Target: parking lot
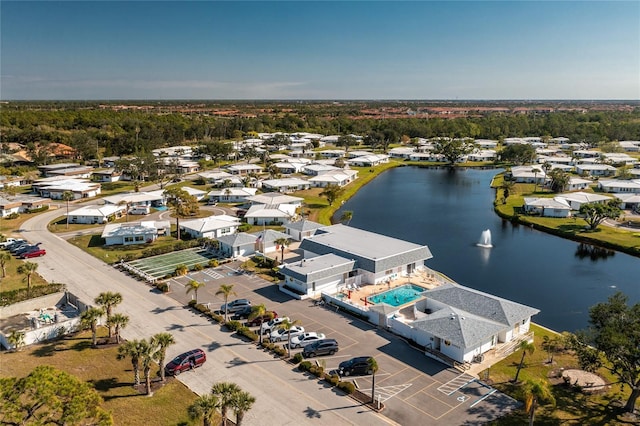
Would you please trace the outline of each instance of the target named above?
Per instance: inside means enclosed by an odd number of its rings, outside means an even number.
[[[338,341],[340,350],[334,355],[311,359],[325,365],[325,372],[336,369],[339,363],[356,356],[374,356],[380,368],[376,376],[376,396],[385,406],[384,415],[399,424],[407,425],[420,424],[483,424],[516,408],[517,402],[471,376],[432,360],[397,336],[332,308],[314,305],[312,300],[300,301],[280,292],[275,284],[256,276],[239,273],[239,263],[230,263],[216,268],[191,273],[186,276],[171,280],[171,297],[185,304],[192,298],[193,293],[187,294],[184,287],[191,278],[206,284],[198,293],[199,303],[209,304],[211,309],[218,309],[224,302],[221,296],[214,295],[222,284],[234,284],[235,295],[229,299],[246,298],[251,300],[253,305],[264,304],[268,310],[275,310],[281,316],[288,316],[293,320],[298,320],[306,331],[321,332]],[[372,382],[371,376],[349,377],[363,393],[370,393]],[[283,363],[272,368],[291,368]]]

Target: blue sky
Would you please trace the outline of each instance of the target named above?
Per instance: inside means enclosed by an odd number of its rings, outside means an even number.
[[[582,1],[557,2],[369,1],[298,1],[222,2],[216,1],[42,2],[1,0],[0,98],[5,99],[640,99],[640,2]]]

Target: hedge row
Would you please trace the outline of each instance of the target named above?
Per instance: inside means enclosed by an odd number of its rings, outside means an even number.
[[[219,324],[226,326],[231,331],[235,331],[238,335],[246,337],[255,342],[259,341],[259,336],[248,327],[244,326],[241,322],[234,320],[225,321],[223,316],[215,313],[212,311],[205,305],[197,303],[194,299],[188,302],[189,307],[194,309],[215,321]]]
[[[355,391],[355,387],[353,383],[348,381],[340,381],[340,376],[336,374],[331,375],[324,372],[324,367],[315,365],[308,361],[303,361],[299,363],[298,368],[301,371],[306,371],[338,388],[342,390],[347,394],[351,394]]]
[[[140,258],[144,258],[168,253],[196,247],[204,245],[208,240],[204,238],[197,239],[186,241],[179,241],[171,245],[161,246],[154,247],[146,249],[141,252]]]
[[[27,300],[65,290],[65,284],[56,283],[50,284],[31,287],[30,292],[28,292],[26,288],[22,288],[8,291],[0,292],[0,306],[6,306]]]

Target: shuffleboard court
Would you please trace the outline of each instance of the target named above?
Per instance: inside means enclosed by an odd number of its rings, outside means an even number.
[[[195,265],[200,264],[206,267],[207,263],[212,259],[216,258],[212,253],[204,249],[198,248],[194,249],[189,249],[146,258],[133,261],[127,263],[128,267],[134,271],[138,271],[143,275],[158,279],[163,278],[174,272],[179,265],[184,265],[191,270]]]

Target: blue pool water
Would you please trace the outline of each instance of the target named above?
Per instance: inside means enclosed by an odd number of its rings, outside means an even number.
[[[401,306],[414,300],[420,297],[421,293],[425,291],[426,289],[420,286],[411,284],[407,284],[402,286],[386,291],[377,295],[368,297],[367,300],[372,303],[385,303],[394,307]]]

